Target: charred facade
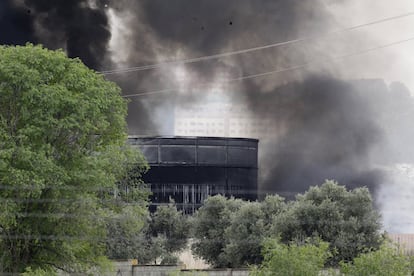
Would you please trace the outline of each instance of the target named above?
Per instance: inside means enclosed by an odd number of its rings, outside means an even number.
[[[254,201],[257,197],[258,151],[258,140],[254,139],[240,138],[194,137],[136,137],[130,136],[128,140],[130,144],[140,147],[151,168],[143,177],[145,182],[150,185],[152,193],[151,204],[153,210],[157,205],[167,203],[172,199],[176,203],[177,207],[187,213],[192,213],[199,207],[208,196],[220,194]]]

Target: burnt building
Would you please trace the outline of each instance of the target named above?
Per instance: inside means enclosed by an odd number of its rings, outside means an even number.
[[[187,213],[192,213],[199,207],[208,196],[220,194],[254,201],[257,197],[258,153],[258,140],[245,138],[197,137],[138,137],[130,136],[128,140],[130,144],[140,147],[151,168],[143,177],[145,182],[150,186],[152,193],[152,210],[158,205],[167,203],[172,199],[176,203],[177,207]]]

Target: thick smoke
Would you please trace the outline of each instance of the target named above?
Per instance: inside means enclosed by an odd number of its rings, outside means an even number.
[[[108,42],[111,36],[105,9],[106,1],[102,0],[91,1],[85,0],[55,0],[51,1],[43,0],[1,0],[0,5],[0,44],[24,44],[28,42],[36,43],[40,43],[51,49],[64,48],[70,57],[79,57],[88,66],[95,69],[100,69],[102,61],[106,58]]]
[[[253,115],[266,120],[272,120],[272,128],[262,136],[263,148],[267,151],[262,160],[262,192],[275,190],[289,197],[305,190],[311,185],[318,185],[326,179],[335,179],[349,187],[367,186],[372,192],[377,193],[379,186],[389,180],[389,167],[396,163],[413,163],[413,150],[410,146],[414,133],[409,125],[414,115],[414,103],[407,88],[399,83],[393,83],[388,87],[383,80],[340,80],[329,76],[311,75],[302,81],[280,86],[270,93],[251,93],[249,102]]]
[[[186,57],[196,57],[283,41],[320,32],[332,26],[331,21],[318,1],[311,3],[298,0],[281,0],[277,1],[261,0],[226,1],[212,0],[201,0],[197,1],[179,0],[172,2],[153,0],[136,1],[132,0],[121,0],[111,5],[118,17],[122,19],[124,26],[128,26],[120,40],[127,41],[122,54],[124,62],[121,67],[137,66]],[[196,101],[203,101],[204,97],[211,89],[207,86],[200,86],[201,82],[215,84],[221,76],[236,77],[271,70],[279,66],[286,66],[304,61],[308,51],[315,45],[297,45],[290,47],[283,47],[217,60],[182,66],[188,77],[184,80],[174,77],[175,67],[166,67],[161,70],[137,72],[111,77],[123,85],[125,94],[134,94],[143,91],[151,91],[184,86],[189,88],[163,95],[131,98],[129,124],[131,133],[153,133],[151,124],[143,124],[142,103],[148,103],[147,111],[151,114],[158,114],[157,107],[162,103],[173,106],[190,104]],[[290,79],[295,79],[296,73],[288,77],[277,77],[260,80],[260,89],[273,89],[275,85]],[[233,89],[243,93],[249,89],[250,84],[246,83],[229,87],[229,94]],[[168,129],[160,125],[156,125],[157,129]],[[162,108],[161,115],[166,110]]]
[[[276,191],[290,197],[295,193],[304,191],[311,185],[317,185],[329,178],[338,180],[351,187],[368,186],[373,190],[383,176],[372,164],[370,157],[374,148],[383,138],[383,131],[379,125],[369,97],[355,84],[337,79],[325,73],[314,74],[304,71],[292,71],[266,78],[261,78],[225,86],[226,96],[239,105],[247,105],[251,117],[268,122],[267,131],[257,135],[261,140],[261,193]],[[242,1],[194,1],[180,0],[170,4],[158,0],[139,1],[123,0],[114,9],[137,31],[126,34],[124,38],[129,40],[126,59],[137,65],[190,56],[200,56],[246,48],[318,34],[335,28],[334,21],[320,1],[270,1],[266,0]],[[223,72],[232,78],[302,64],[320,54],[320,43],[310,42],[306,44],[292,45],[223,59],[182,66],[187,76],[186,80],[177,80],[173,75],[175,67],[131,74],[122,78],[133,80],[125,83],[134,84],[125,91],[135,91],[155,90],[179,86],[184,82],[188,82],[187,89],[178,93],[134,99],[130,109],[131,115],[129,124],[132,131],[142,128],[142,123],[135,120],[140,117],[134,114],[134,102],[150,102],[152,107],[161,106],[170,113],[175,105],[186,109],[186,104],[205,101],[210,86],[199,86],[202,82],[216,83],[220,81],[217,72]],[[133,7],[134,13],[123,10],[124,6]],[[329,71],[336,70],[328,65]]]
[[[403,125],[409,122],[412,102],[407,89],[395,83],[389,88],[383,80],[342,80],[338,77],[336,64],[328,64],[314,66],[315,70],[290,71],[272,76],[224,85],[225,95],[235,103],[248,106],[251,117],[265,121],[268,125],[267,130],[257,136],[261,141],[261,189],[263,193],[276,191],[290,197],[295,193],[304,191],[311,185],[316,185],[327,179],[335,179],[350,187],[365,186],[376,192],[379,185],[386,181],[386,166],[409,158],[409,154],[401,152],[401,144],[410,145],[406,137],[414,137]],[[133,65],[142,65],[188,57],[194,57],[241,49],[303,37],[308,37],[340,28],[325,1],[301,1],[283,0],[219,1],[205,0],[195,1],[181,0],[170,3],[155,0],[141,1],[123,0],[113,7],[117,14],[124,19],[125,25],[134,27],[123,36],[128,41],[123,58]],[[175,77],[176,66],[145,72],[137,72],[122,76],[131,86],[124,90],[126,94],[175,87],[179,87],[182,91],[132,99],[129,122],[131,131],[140,131],[144,125],[134,105],[146,103],[154,110],[161,107],[160,117],[168,117],[176,106],[185,108],[195,102],[206,102],[210,87],[199,83],[220,84],[220,74],[230,77],[237,77],[264,72],[278,68],[286,68],[331,55],[340,54],[374,45],[369,37],[363,31],[360,36],[351,33],[353,45],[346,46],[346,36],[329,41],[313,40],[302,43],[200,63],[181,66],[186,78],[182,79]]]
[[[29,9],[17,8],[16,4],[11,0],[4,0],[0,2],[0,44],[24,44],[29,41],[36,42],[34,34],[33,17]]]
[[[276,190],[290,197],[298,192],[302,192],[312,185],[320,184],[326,179],[335,179],[350,186],[368,186],[373,189],[380,179],[380,175],[373,169],[370,158],[373,147],[382,140],[382,131],[378,125],[373,108],[369,105],[370,97],[355,84],[324,76],[309,76],[303,81],[288,84],[277,88],[270,93],[251,93],[248,102],[255,117],[272,120],[272,129],[262,138],[267,153],[262,160],[262,165],[264,177],[263,190],[268,191]]]

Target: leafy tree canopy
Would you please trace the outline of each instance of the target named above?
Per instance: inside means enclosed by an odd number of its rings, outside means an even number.
[[[59,269],[69,272],[83,272],[104,262],[106,224],[109,209],[116,210],[103,203],[116,187],[116,181],[124,176],[134,162],[140,162],[141,156],[125,147],[126,127],[125,118],[127,110],[126,102],[120,95],[120,90],[115,84],[105,80],[103,76],[96,73],[84,66],[80,60],[67,58],[63,51],[50,51],[42,47],[29,44],[25,46],[0,46],[0,253],[1,271],[8,272],[23,272],[27,266],[36,271]]]
[[[232,214],[239,209],[242,205],[247,204],[243,200],[231,198],[229,199],[221,195],[217,195],[208,198],[203,205],[194,216],[193,227],[195,241],[192,245],[192,252],[197,256],[202,258],[215,267],[231,267],[232,264],[224,250],[228,241],[225,238],[225,231],[230,224]]]
[[[108,254],[112,259],[137,259],[139,264],[177,264],[178,258],[174,254],[181,251],[187,246],[187,242],[190,232],[189,218],[179,211],[173,203],[166,205],[158,206],[155,212],[151,214],[146,213],[146,220],[138,220],[138,222],[145,222],[144,225],[137,225],[137,213],[130,214],[127,218],[132,221],[125,225],[124,220],[118,221],[109,225],[109,236],[107,240]]]
[[[382,244],[379,250],[363,253],[358,256],[351,262],[346,262],[342,261],[340,264],[342,274],[346,276],[371,276],[369,275],[384,276],[390,275],[397,276],[402,276],[411,275],[414,273],[413,258],[404,254],[402,250],[398,248],[398,246],[387,241]]]
[[[247,202],[218,196],[210,197],[194,216],[194,235],[195,241],[192,247],[194,253],[216,267],[239,267],[260,263],[263,257],[260,253],[263,240],[270,238],[280,239],[280,242],[287,244],[294,243],[300,244],[309,239],[321,239],[329,244],[330,254],[327,265],[337,265],[342,260],[349,261],[368,248],[377,249],[382,241],[380,218],[377,212],[373,207],[372,198],[367,188],[360,188],[348,191],[345,187],[339,185],[333,181],[327,181],[320,186],[312,187],[305,193],[297,196],[296,200],[286,203],[282,197],[275,195],[267,196],[262,202]]]
[[[310,243],[306,242],[300,245],[293,243],[288,245],[281,243],[277,240],[273,239],[268,239],[264,244],[263,252],[264,260],[262,264],[257,268],[253,269],[251,274],[254,276],[278,275],[283,276],[287,275],[296,276],[315,276],[320,275],[321,270],[324,268],[324,264],[330,255],[328,248],[328,243],[319,241],[315,245],[315,241]]]
[[[262,242],[265,236],[264,214],[261,208],[261,204],[257,202],[251,202],[253,203],[246,204],[241,207],[231,215],[229,225],[226,229],[224,235],[226,242],[224,249],[224,251],[232,267],[244,267],[250,264],[259,264],[262,260],[262,256],[261,252]]]
[[[263,258],[261,253],[262,241],[271,234],[272,228],[272,224],[276,216],[286,210],[286,204],[283,198],[277,195],[269,195],[261,202],[249,202],[238,199],[223,197],[225,196],[217,195],[208,198],[203,205],[194,216],[193,221],[193,235],[195,240],[192,246],[192,250],[194,254],[202,258],[215,267],[245,267],[250,264],[257,264],[261,262]]]
[[[166,251],[171,253],[181,251],[186,247],[188,238],[190,233],[190,226],[187,218],[182,212],[177,210],[173,203],[162,206],[158,206],[157,210],[151,215],[150,232],[151,236],[156,237],[163,236],[166,238],[166,242],[164,246]]]
[[[327,181],[320,186],[312,187],[302,195],[298,195],[296,201],[291,202],[286,211],[277,216],[273,225],[273,230],[274,236],[281,237],[282,242],[287,242],[295,240],[301,240],[311,237],[319,237],[323,240],[329,243],[333,255],[329,262],[336,265],[340,260],[351,260],[367,248],[378,248],[382,241],[380,220],[378,212],[374,210],[371,196],[367,188],[359,188],[349,191],[343,186],[338,185],[335,181]]]

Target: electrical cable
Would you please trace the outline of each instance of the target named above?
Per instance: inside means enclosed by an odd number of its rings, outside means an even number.
[[[256,74],[247,75],[235,78],[227,79],[218,82],[218,84],[222,84],[234,82],[249,79],[271,75],[305,68],[312,64],[325,62],[329,62],[341,60],[346,58],[364,54],[397,45],[408,42],[414,40],[414,36],[406,39],[397,41],[390,43],[381,45],[363,50],[358,51],[342,55],[331,57],[326,58],[323,60],[319,60],[315,59],[301,64],[265,72]],[[136,97],[155,94],[159,94],[169,92],[173,92],[181,90],[180,88],[173,88],[167,89],[150,91],[146,91],[139,93],[123,95],[121,97],[127,98]],[[198,84],[198,86],[206,86],[211,85],[210,81]]]
[[[326,37],[358,29],[365,27],[374,25],[407,17],[414,15],[414,12],[408,12],[406,13],[369,22],[341,29],[314,36],[305,37],[281,42],[266,45],[250,48],[222,53],[198,57],[196,58],[190,58],[178,60],[165,61],[160,63],[148,65],[132,67],[109,70],[102,71],[98,72],[104,75],[141,71],[159,68],[165,66],[181,64],[186,64],[209,60],[241,54],[257,51],[265,49],[277,47],[316,39]]]

